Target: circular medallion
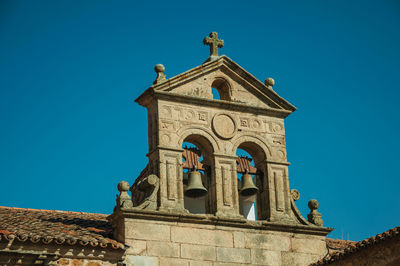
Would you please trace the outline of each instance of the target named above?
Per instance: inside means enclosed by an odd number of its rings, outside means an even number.
[[[220,138],[227,139],[231,138],[235,135],[237,127],[235,121],[232,117],[227,114],[218,114],[214,116],[212,123],[214,131]]]

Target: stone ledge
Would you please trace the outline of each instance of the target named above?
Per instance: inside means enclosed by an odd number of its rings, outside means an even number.
[[[286,223],[270,222],[264,220],[258,221],[250,221],[243,218],[243,219],[225,217],[220,217],[208,214],[204,215],[200,214],[180,213],[175,213],[160,211],[125,209],[121,209],[106,217],[113,224],[117,224],[118,219],[134,219],[143,220],[164,221],[185,223],[204,224],[223,226],[238,228],[247,228],[259,230],[267,230],[283,232],[298,233],[325,236],[331,232],[334,228],[329,228],[312,225],[306,225]]]

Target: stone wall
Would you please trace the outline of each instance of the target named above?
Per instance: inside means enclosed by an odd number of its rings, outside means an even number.
[[[177,265],[193,266],[198,265],[211,265],[215,266],[224,265],[308,265],[323,257],[327,252],[325,237],[312,235],[305,233],[283,232],[257,229],[257,222],[253,222],[255,228],[234,227],[221,225],[203,224],[182,222],[145,220],[128,218],[125,222],[126,229],[125,234],[125,242],[129,247],[126,252],[126,265],[144,265],[149,266],[158,265],[162,266]]]

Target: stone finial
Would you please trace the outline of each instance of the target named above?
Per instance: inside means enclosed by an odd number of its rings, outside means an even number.
[[[131,199],[131,198],[127,192],[129,189],[129,183],[125,181],[120,181],[122,182],[119,182],[117,187],[119,192],[120,192],[120,195],[117,195],[117,200],[116,198],[117,203],[117,207],[122,208],[131,208],[133,207],[133,203]]]
[[[264,83],[269,89],[272,89],[273,85],[274,87],[275,82],[273,78],[270,77],[268,78],[264,81]]]
[[[308,206],[310,210],[310,212],[307,216],[309,222],[318,226],[323,226],[323,221],[321,218],[322,215],[317,211],[319,204],[317,200],[313,199],[308,202]]]
[[[224,41],[219,39],[218,40],[218,36],[217,32],[211,32],[208,37],[205,37],[203,41],[204,46],[205,45],[209,45],[210,47],[210,57],[218,57],[218,48],[222,48],[224,45]]]
[[[166,75],[164,73],[165,69],[164,65],[160,64],[156,64],[154,68],[154,69],[157,74],[156,80],[153,83],[154,85],[157,84],[164,82],[166,79]]]

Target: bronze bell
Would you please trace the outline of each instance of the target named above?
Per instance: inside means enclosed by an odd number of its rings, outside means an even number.
[[[246,170],[242,177],[242,185],[240,191],[240,195],[246,197],[255,195],[258,191],[258,189],[254,184],[252,176],[249,174],[247,168]]]
[[[189,197],[194,198],[202,197],[208,193],[207,189],[203,186],[202,180],[200,172],[196,171],[196,168],[194,168],[193,171],[189,172],[188,177],[188,185],[185,190],[185,196]]]

